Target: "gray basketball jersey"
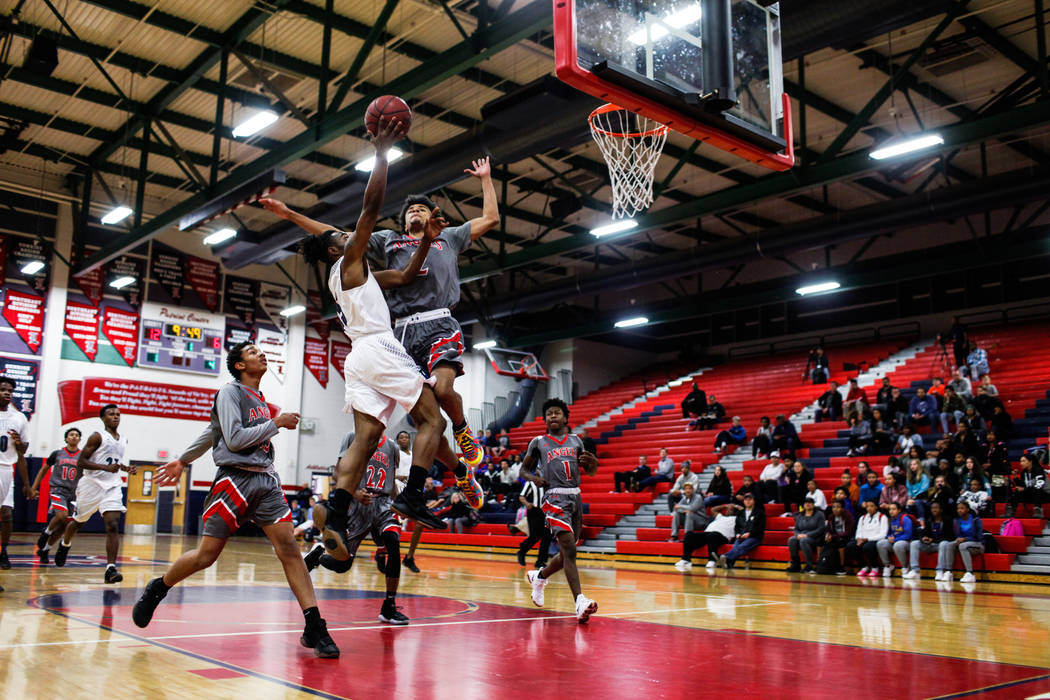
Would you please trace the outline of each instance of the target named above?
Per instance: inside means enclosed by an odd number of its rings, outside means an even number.
[[[444,308],[453,309],[460,299],[460,283],[458,269],[458,255],[470,245],[470,222],[459,226],[446,228],[432,243],[423,267],[414,281],[403,287],[387,290],[386,295],[391,314],[395,319],[417,313]],[[419,244],[419,240],[390,230],[375,231],[369,239],[368,257],[383,263],[387,269],[402,269],[408,264]]]
[[[530,443],[526,453],[533,456],[537,460],[536,473],[548,482],[548,488],[575,488],[580,486],[579,456],[584,450],[582,441],[575,433],[570,433],[559,439],[546,434],[535,437]]]
[[[380,491],[394,496],[395,473],[399,463],[399,450],[395,441],[391,440],[384,436],[367,464],[362,480],[361,487],[374,491]]]

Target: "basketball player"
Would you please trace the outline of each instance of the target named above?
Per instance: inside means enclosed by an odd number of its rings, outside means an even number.
[[[149,624],[156,608],[174,585],[214,564],[229,538],[250,519],[259,525],[270,541],[283,567],[286,579],[303,612],[306,626],[299,642],[322,658],[338,658],[340,651],[328,633],[325,620],[320,616],[312,583],[294,538],[291,514],[274,465],[274,452],[271,440],[281,428],[296,429],[300,414],[282,413],[271,419],[271,411],[258,387],[267,367],[266,357],[258,347],[246,342],[235,345],[228,354],[227,367],[234,380],[220,388],[214,399],[208,427],[181,456],[158,469],[157,485],[176,484],[185,467],[211,449],[218,472],[204,505],[202,537],[197,548],[182,554],[168,569],[164,575],[149,582],[133,608],[132,616],[136,626],[144,628]]]
[[[81,438],[81,431],[75,427],[67,429],[64,435],[65,446],[52,452],[42,469],[36,474],[32,489],[37,492],[43,480],[50,470],[50,499],[49,512],[51,516],[47,525],[37,540],[37,554],[40,564],[49,564],[49,550],[64,533],[68,516],[73,506],[80,471],[77,465],[80,453],[79,445]]]
[[[527,579],[532,587],[532,601],[541,608],[544,603],[544,589],[550,576],[563,568],[574,599],[578,623],[585,623],[597,609],[597,603],[582,594],[576,559],[576,543],[582,534],[582,502],[580,496],[580,465],[592,476],[599,465],[596,456],[584,450],[582,440],[576,435],[569,432],[568,421],[569,412],[565,403],[558,399],[549,399],[543,405],[543,412],[548,434],[535,437],[528,446],[520,475],[546,489],[542,509],[546,515],[548,526],[558,539],[560,551],[542,570],[527,571]]]
[[[82,475],[75,492],[75,511],[72,521],[67,524],[55,555],[55,566],[64,567],[73,540],[79,530],[97,510],[101,513],[105,526],[107,564],[104,577],[105,583],[119,583],[123,578],[116,565],[120,544],[119,526],[122,513],[126,510],[123,503],[121,470],[133,475],[137,469],[124,463],[127,444],[127,439],[118,433],[121,415],[118,407],[114,404],[107,404],[101,408],[99,414],[104,426],[102,433],[92,432],[78,458],[77,465]]]
[[[355,491],[349,512],[347,528],[342,534],[343,544],[349,554],[348,558],[342,561],[326,553],[323,545],[318,545],[304,557],[308,571],[320,565],[338,573],[345,573],[351,568],[359,545],[366,535],[370,535],[391,557],[382,570],[386,578],[386,594],[379,616],[381,622],[398,625],[408,625],[409,619],[397,609],[395,600],[400,578],[400,559],[399,540],[401,528],[391,505],[395,492],[395,474],[398,463],[398,445],[384,436],[369,460],[363,480]],[[323,528],[327,515],[325,507],[315,506],[313,519]]]
[[[0,504],[0,569],[10,569],[11,565],[7,551],[13,524],[13,499],[14,473],[16,468],[23,482],[23,494],[28,500],[36,497],[29,482],[25,453],[28,446],[28,418],[12,404],[12,397],[17,385],[14,379],[0,375]]]
[[[395,487],[398,492],[407,481],[411,466],[411,435],[403,430],[398,432],[395,439],[398,450],[399,461],[395,473]],[[387,553],[385,547],[379,545],[374,555],[374,560],[380,573],[386,573]]]

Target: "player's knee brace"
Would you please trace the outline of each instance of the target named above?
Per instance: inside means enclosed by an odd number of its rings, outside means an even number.
[[[335,558],[327,554],[323,554],[320,559],[320,564],[325,567],[325,568],[337,573],[344,573],[350,570],[354,560],[353,556],[344,561]]]
[[[399,547],[399,536],[397,532],[389,531],[383,533],[382,539],[387,552],[386,577],[396,579],[400,578],[401,563],[401,559]]]

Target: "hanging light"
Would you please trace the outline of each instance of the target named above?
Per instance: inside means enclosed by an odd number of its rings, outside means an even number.
[[[944,140],[942,136],[936,133],[921,134],[899,141],[887,144],[870,152],[869,157],[876,160],[883,160],[911,153],[944,144]]]
[[[38,260],[34,260],[27,263],[20,269],[23,274],[31,275],[35,274],[42,270],[45,266],[45,262]]]
[[[291,317],[299,314],[305,311],[306,307],[301,304],[293,304],[284,309],[279,312],[282,317]]]
[[[627,219],[601,226],[590,230],[590,233],[596,237],[600,237],[629,230],[637,227],[638,225],[634,219]]]
[[[619,328],[624,328],[635,327],[645,325],[649,322],[649,318],[642,316],[615,321],[614,327]]]
[[[121,205],[112,209],[101,218],[101,223],[105,225],[111,225],[119,223],[133,213],[132,209],[126,206]]]
[[[236,126],[233,130],[232,135],[236,138],[241,138],[253,135],[277,121],[279,117],[276,113],[268,110],[264,110],[256,113]]]
[[[842,285],[837,281],[826,281],[803,286],[796,289],[796,293],[802,296],[824,292],[827,292],[839,289]]]
[[[237,235],[237,231],[231,228],[224,228],[211,234],[203,239],[203,243],[206,245],[214,245],[234,237]]]

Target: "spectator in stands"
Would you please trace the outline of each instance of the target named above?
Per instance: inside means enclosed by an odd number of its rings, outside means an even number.
[[[911,579],[920,579],[920,554],[937,552],[938,556],[935,579],[940,581],[945,571],[951,568],[952,562],[948,560],[950,544],[954,534],[953,528],[949,519],[945,517],[946,513],[939,502],[932,502],[929,515],[917,536],[913,538],[910,544],[910,569],[902,573],[902,578]],[[954,559],[954,551],[950,556]]]
[[[938,338],[944,346],[951,342],[953,349],[953,353],[956,367],[960,367],[964,365],[969,349],[969,341],[966,327],[961,323],[960,318],[957,316],[953,318],[953,323],[949,330]]]
[[[499,456],[501,456],[505,453],[510,450],[512,446],[508,431],[503,427],[496,438],[498,443],[497,447]]]
[[[929,491],[926,499],[932,508],[933,503],[939,503],[945,515],[954,512],[954,508],[955,500],[952,489],[944,475],[939,475],[934,478],[933,485]]]
[[[683,488],[686,483],[691,484],[695,492],[699,489],[699,475],[691,472],[691,460],[683,460],[682,465],[682,472],[672,486],[668,496],[668,509],[673,512],[675,504],[681,499],[683,492]]]
[[[757,428],[755,436],[752,442],[752,458],[764,458],[772,452],[772,434],[773,430],[768,416],[762,416],[760,420],[760,426]]]
[[[832,505],[837,501],[841,502],[842,506],[846,512],[853,516],[857,515],[857,507],[850,497],[849,491],[844,485],[836,488],[833,496]]]
[[[786,473],[786,484],[782,491],[784,498],[784,504],[785,512],[790,512],[793,506],[800,507],[806,497],[807,485],[814,475],[807,469],[802,461],[796,460],[792,466]]]
[[[870,427],[872,435],[871,440],[871,450],[872,454],[883,454],[890,453],[894,442],[893,425],[887,418],[882,408],[874,408]]]
[[[986,394],[990,396],[998,396],[998,391],[996,387],[992,382],[990,374],[986,373],[983,373],[980,378],[980,384],[979,386],[984,388]]]
[[[909,402],[902,394],[899,388],[894,387],[891,391],[891,399],[886,409],[886,416],[888,420],[899,428],[908,422],[908,416]]]
[[[639,460],[639,465],[633,470],[614,472],[614,478],[615,490],[617,493],[621,492],[621,486],[626,487],[628,492],[635,490],[634,486],[642,480],[651,476],[651,470],[647,463],[647,455],[640,455]]]
[[[771,456],[771,462],[764,467],[759,477],[762,487],[763,492],[769,502],[782,502],[782,485],[785,481],[786,466],[778,455]]]
[[[912,426],[921,425],[934,425],[939,416],[937,403],[935,398],[927,395],[924,389],[920,387],[916,390],[916,394],[909,404],[910,423]]]
[[[668,454],[667,447],[660,448],[660,457],[657,467],[657,471],[650,476],[639,481],[636,490],[640,491],[645,488],[652,487],[659,483],[671,483],[674,479],[674,463]]]
[[[786,571],[791,572],[815,573],[817,551],[826,528],[826,522],[824,514],[821,510],[817,509],[812,498],[806,498],[801,509],[795,516],[794,534],[788,540],[788,546],[791,562]],[[805,561],[805,569],[800,568],[800,549]]]
[[[892,392],[894,388],[892,385],[889,377],[883,377],[881,381],[881,385],[876,394],[876,399],[874,407],[882,410],[884,415],[888,408],[892,399]]]
[[[843,416],[843,396],[839,390],[839,386],[837,382],[831,381],[828,390],[818,398],[818,409],[815,415],[816,422],[840,420]]]
[[[859,495],[861,504],[870,501],[876,504],[880,503],[882,493],[884,486],[879,482],[877,474],[872,471],[868,471],[866,475],[866,483],[859,488]]]
[[[872,441],[872,433],[870,423],[864,418],[862,413],[858,412],[851,412],[848,423],[849,425],[849,438],[847,456],[852,457],[866,453],[868,451]]]
[[[989,420],[990,429],[993,429],[998,437],[1003,440],[1008,440],[1013,436],[1014,430],[1014,426],[1012,418],[1001,403],[998,403],[993,406],[993,412],[992,416]]]
[[[856,412],[862,415],[866,415],[870,411],[868,398],[865,390],[859,387],[857,378],[851,378],[849,381],[849,387],[848,392],[845,398],[844,410],[847,415],[852,412]]]
[[[977,411],[985,421],[991,421],[994,414],[994,407],[1002,405],[1000,399],[996,396],[990,395],[987,390],[983,385],[978,385],[977,392],[973,400],[973,404]]]
[[[691,559],[692,553],[700,547],[706,545],[708,556],[707,568],[712,571],[715,567],[719,548],[732,542],[735,538],[737,519],[734,513],[734,507],[731,503],[711,508],[713,517],[703,531],[696,530],[686,533],[683,539],[683,552],[682,559],[674,565],[680,571],[687,571],[692,568]]]
[[[970,380],[964,375],[962,369],[956,369],[951,380],[946,388],[951,388],[957,394],[965,400],[973,398],[972,387]]]
[[[715,454],[722,454],[729,445],[742,445],[746,444],[746,430],[742,424],[739,416],[733,416],[731,426],[728,430],[722,430],[716,436],[714,444],[714,450]]]
[[[946,561],[947,567],[940,580],[945,581],[952,581],[951,569],[954,562],[954,551],[957,549],[967,573],[959,580],[964,583],[974,582],[972,555],[984,553],[983,534],[983,529],[980,517],[972,513],[969,505],[963,501],[959,501],[956,506],[957,517],[953,520],[953,527],[955,539],[951,545],[950,558]]]
[[[939,403],[943,399],[946,386],[943,381],[943,378],[938,376],[933,378],[931,387],[927,390],[927,394],[934,396]]]
[[[853,539],[855,527],[855,519],[852,513],[847,510],[844,502],[836,499],[831,505],[831,513],[827,516],[821,553],[821,557],[825,556],[823,548],[831,548],[836,551],[838,564],[835,571],[835,575],[845,575],[845,549],[849,542]]]
[[[987,427],[986,421],[978,412],[973,404],[967,404],[964,415],[964,420],[966,420],[974,434],[978,436],[983,435]]]
[[[845,489],[849,501],[854,505],[858,505],[860,494],[859,487],[853,480],[849,469],[845,469],[842,474],[840,488]]]
[[[980,454],[984,463],[987,467],[987,471],[991,483],[993,499],[997,502],[1007,502],[1009,498],[1010,486],[1009,477],[1011,473],[1007,444],[1003,441],[999,440],[993,429],[986,433],[985,439],[980,448]]]
[[[727,503],[732,500],[733,488],[730,480],[723,466],[719,464],[715,466],[713,477],[704,496],[704,503],[705,507],[709,508],[713,506]]]
[[[827,499],[823,492],[818,487],[816,480],[812,479],[807,482],[807,486],[806,500],[813,500],[815,507],[822,512],[826,511],[827,507]]]
[[[706,394],[703,390],[699,388],[695,380],[692,384],[692,389],[681,402],[682,414],[683,419],[688,419],[695,416],[698,416],[706,412],[708,406]]]
[[[580,438],[583,444],[584,450],[593,454],[597,455],[597,445],[593,438],[589,437],[588,433],[586,428],[580,428],[577,434]]]
[[[703,530],[708,522],[703,503],[703,499],[695,493],[692,483],[686,483],[683,488],[683,496],[672,512],[672,520],[671,541],[677,541],[680,529],[686,533],[696,530]]]
[[[908,498],[905,510],[923,522],[927,519],[928,503],[926,499],[930,486],[930,480],[919,459],[911,459],[909,464],[905,480],[905,484],[908,494]]]
[[[517,498],[521,488],[519,481],[519,474],[520,468],[517,464],[512,464],[509,459],[504,458],[500,460],[500,471],[494,476],[492,486],[494,494],[500,494],[504,495],[504,502],[505,507],[513,504],[515,511],[517,507]]]
[[[799,445],[799,439],[797,431],[794,425],[789,421],[785,415],[779,414],[777,417],[777,424],[774,428],[773,432],[772,445],[775,453],[779,453],[783,456],[792,455]]]
[[[991,505],[991,498],[988,492],[984,489],[980,480],[976,478],[969,480],[969,487],[960,494],[959,498],[959,502],[965,502],[973,513],[979,516],[985,516],[990,515]]]
[[[903,455],[899,458],[896,456],[889,456],[886,464],[883,469],[883,477],[890,474],[897,475],[901,481],[905,475],[905,469],[902,463],[901,459],[909,459],[913,457],[917,448],[912,447],[907,455]]]
[[[720,558],[720,562],[728,569],[734,568],[736,560],[760,546],[764,537],[765,525],[765,515],[764,506],[756,503],[752,495],[746,495],[743,506],[733,506],[736,514],[735,541],[731,550]]]
[[[485,454],[494,460],[495,457],[494,450],[498,444],[498,442],[494,436],[490,428],[486,428],[480,442]]]
[[[867,477],[867,473],[871,471],[868,462],[864,461],[860,461],[857,465],[858,472],[857,477],[855,482],[858,487],[858,489],[868,483]],[[862,502],[859,500],[858,504]]]
[[[965,460],[965,470],[962,476],[962,483],[968,487],[970,481],[975,479],[979,481],[981,485],[981,490],[986,491],[991,498],[991,483],[983,467],[975,457],[967,457]]]
[[[855,562],[862,567],[857,573],[857,577],[877,576],[880,562],[878,551],[878,542],[886,538],[888,534],[888,520],[884,514],[879,511],[876,502],[871,500],[865,500],[863,504],[866,511],[857,521],[855,537],[846,547],[846,559]]]
[[[910,544],[913,539],[913,521],[897,503],[890,503],[888,510],[889,525],[887,537],[876,544],[883,567],[883,575],[886,579],[891,577],[894,569],[891,552],[896,555],[903,570],[909,570],[909,560]]]
[[[988,354],[979,344],[975,343],[972,348],[971,352],[967,355],[966,362],[970,378],[975,381],[983,375],[987,375],[990,370]]]
[[[754,480],[752,476],[745,474],[742,478],[742,483],[741,487],[737,489],[733,496],[733,502],[742,504],[745,493],[753,495],[757,504],[763,504],[766,502],[761,483]]]
[[[725,408],[717,399],[715,395],[711,395],[705,412],[701,413],[696,420],[690,423],[690,427],[697,430],[705,430],[713,428],[717,422],[721,420],[726,414]]]
[[[436,503],[439,497],[436,488],[437,483],[432,477],[427,477],[423,493],[423,499],[428,508],[432,508],[431,502]]]
[[[884,476],[884,487],[881,491],[879,505],[884,512],[888,512],[888,508],[890,504],[896,504],[903,511],[907,504],[909,499],[908,491],[905,485],[899,482],[896,474],[892,473]]]
[[[944,400],[940,414],[940,421],[942,432],[947,434],[949,431],[948,425],[950,420],[954,420],[957,427],[965,417],[966,403],[961,396],[956,392],[953,386],[948,386],[945,390],[945,395]]]
[[[1025,454],[1020,457],[1020,470],[1012,481],[1009,497],[1009,504],[1006,511],[1007,517],[1013,517],[1016,507],[1020,503],[1029,503],[1033,504],[1034,517],[1042,519],[1044,517],[1043,506],[1048,500],[1046,488],[1046,474],[1044,468],[1033,459],[1031,455]]]
[[[442,519],[458,534],[464,533],[466,528],[473,526],[479,519],[476,511],[470,507],[466,499],[458,489],[453,489],[447,506],[438,510],[435,514]]]
[[[803,375],[803,379],[811,379],[814,384],[820,384],[826,382],[830,375],[829,366],[829,361],[823,347],[818,346],[811,351],[807,360],[807,365]]]
[[[902,429],[901,435],[899,436],[895,447],[894,452],[903,455],[908,455],[913,446],[917,446],[923,449],[923,441],[921,435],[917,434],[914,429],[910,424],[906,424]]]

